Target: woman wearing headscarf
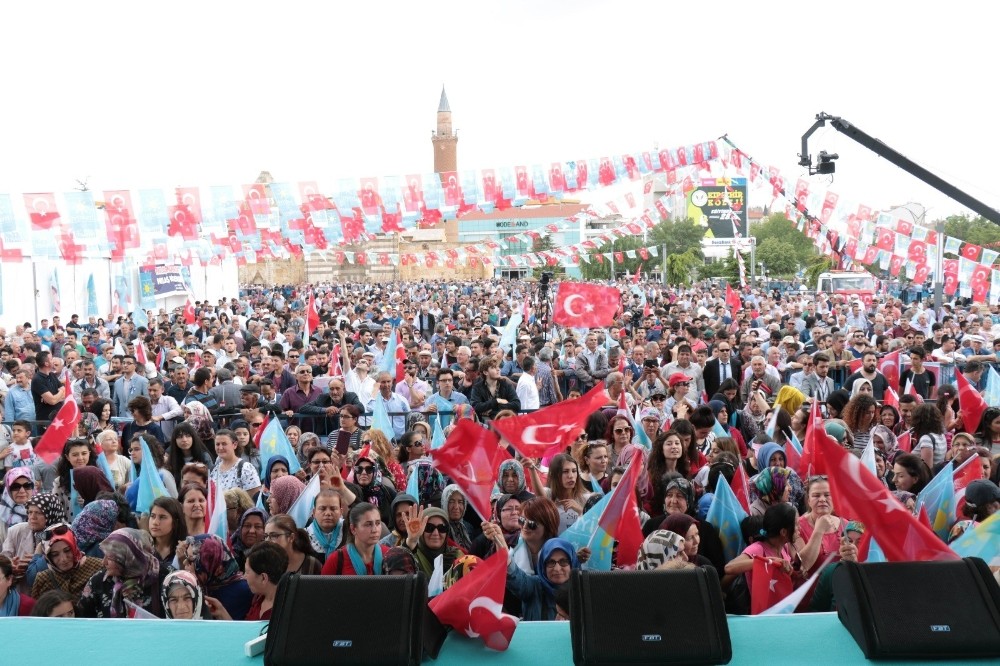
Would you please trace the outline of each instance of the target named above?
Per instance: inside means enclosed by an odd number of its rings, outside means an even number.
[[[415,558],[412,552],[408,549],[401,546],[389,548],[385,554],[382,562],[381,575],[411,575],[417,573],[417,566]]]
[[[685,547],[685,539],[675,532],[667,530],[655,530],[646,538],[640,547],[637,560],[636,570],[642,571],[661,570],[682,568],[685,563],[682,555]]]
[[[730,425],[731,404],[728,400],[724,401],[719,398],[725,397],[720,394],[716,394],[716,396],[708,403],[716,419],[729,436],[736,444],[741,457],[745,457],[747,452],[747,446],[738,427]]]
[[[20,581],[19,590],[26,593],[30,591],[38,572],[45,568],[45,562],[41,555],[40,548],[46,528],[61,522],[66,511],[61,496],[50,493],[40,493],[27,501],[27,521],[16,525],[10,529],[4,542],[2,554],[14,560]]]
[[[448,571],[456,559],[464,554],[462,550],[454,546],[449,546],[447,540],[448,528],[448,515],[443,509],[432,507],[422,510],[418,509],[417,514],[420,518],[420,526],[418,534],[413,534],[408,526],[406,546],[414,552],[418,567],[422,571],[429,577],[433,574],[435,559],[439,556],[443,556],[443,570]]]
[[[410,461],[408,468],[408,474],[416,475],[416,482],[419,489],[418,502],[423,506],[429,506],[438,501],[446,484],[444,477],[433,465],[429,458],[422,458]]]
[[[665,489],[665,497],[663,506],[658,508],[664,513],[650,517],[643,526],[643,534],[647,536],[657,529],[663,529],[663,522],[670,516],[674,514],[686,514],[693,517],[697,508],[694,488],[691,482],[678,475],[667,473],[662,481]],[[703,520],[698,522],[700,540],[698,552],[709,560],[716,568],[720,572],[725,566],[722,544],[717,529],[709,522]]]
[[[515,496],[508,494],[500,494],[493,503],[492,514],[489,522],[500,526],[503,535],[508,548],[517,545],[521,530],[519,519],[521,518],[522,504]],[[482,533],[474,539],[468,552],[482,558],[487,557],[495,551],[495,542]]]
[[[775,398],[773,405],[776,408],[781,407],[790,416],[796,412],[801,406],[805,400],[806,396],[799,390],[789,385],[785,385],[780,388]]]
[[[106,492],[114,493],[114,491],[108,478],[99,468],[86,466],[73,471],[73,485],[84,506],[94,501],[99,493]]]
[[[269,513],[273,516],[279,514],[285,514],[300,496],[305,488],[305,484],[295,476],[287,475],[275,479],[272,485],[270,496],[268,499],[268,507]]]
[[[0,502],[0,521],[5,535],[7,529],[17,524],[25,522],[27,517],[27,502],[35,493],[35,481],[31,469],[26,467],[16,467],[8,470],[4,477],[4,486]]]
[[[673,514],[665,519],[661,524],[662,528],[683,538],[681,557],[685,562],[693,566],[712,567],[711,561],[699,553],[700,541],[700,522],[692,516],[687,514]]]
[[[766,468],[755,477],[754,484],[759,497],[750,504],[750,516],[762,516],[768,507],[778,503],[788,501],[790,489],[789,480],[790,472],[788,468],[775,466]]]
[[[48,565],[47,569],[40,571],[35,579],[31,589],[32,595],[36,599],[49,590],[61,590],[71,595],[74,603],[79,599],[88,580],[103,567],[100,558],[88,557],[80,551],[75,536],[68,525],[56,525],[49,530],[51,538],[43,543],[44,558]]]
[[[508,565],[507,574],[507,586],[522,602],[522,618],[526,621],[547,621],[556,619],[555,592],[569,580],[572,570],[581,568],[574,545],[560,538],[554,538],[545,542],[539,554],[534,575],[527,574],[511,560]],[[503,538],[497,527],[493,525],[491,533],[499,545]]]
[[[274,455],[268,459],[264,472],[261,478],[263,498],[265,507],[270,495],[270,489],[272,482],[278,478],[289,474],[289,462],[285,456],[279,455]]]
[[[448,535],[455,544],[464,551],[468,553],[472,543],[472,527],[464,518],[467,507],[467,502],[463,492],[456,484],[450,484],[443,489],[441,497],[441,507],[447,514],[449,531]]]
[[[262,508],[254,507],[247,510],[241,517],[237,528],[232,534],[231,541],[232,545],[231,549],[242,569],[248,552],[253,546],[264,541],[265,525],[270,515]]]
[[[112,500],[98,500],[85,506],[79,515],[72,521],[72,528],[80,551],[89,556],[100,557],[101,553],[100,545],[116,528],[119,515],[119,506]]]
[[[787,459],[784,448],[773,442],[764,442],[758,449],[754,461],[759,469],[754,469],[750,463],[744,463],[745,467],[754,471],[748,472],[749,480],[748,492],[751,503],[757,499],[758,493],[756,482],[757,475],[764,469],[776,466],[787,469],[790,473],[786,483],[790,490],[787,501],[796,507],[800,507],[805,496],[805,488],[801,478],[795,470],[787,467]]]
[[[160,592],[162,582],[167,573],[166,568],[161,568],[153,552],[152,540],[148,533],[130,528],[122,528],[111,533],[100,545],[103,554],[103,568],[93,575],[85,586],[76,608],[76,616],[94,618],[127,617],[129,610],[126,601],[158,617],[164,616]]]
[[[183,422],[192,426],[203,444],[210,454],[214,457],[215,453],[214,439],[215,435],[214,423],[211,414],[206,406],[202,403],[196,400],[183,404],[185,418]]]
[[[161,590],[161,601],[166,619],[210,619],[211,615],[208,610],[208,606],[204,602],[204,595],[194,575],[185,570],[172,571],[164,580]]]
[[[251,606],[252,594],[236,560],[228,546],[215,534],[201,534],[194,536],[188,536],[185,542],[178,546],[178,559],[183,568],[195,575],[207,596],[216,599],[234,620],[243,620]]]
[[[357,459],[353,468],[354,482],[361,488],[361,495],[358,500],[372,505],[378,508],[383,525],[394,525],[391,508],[391,503],[397,492],[383,484],[381,468],[378,463],[378,456],[374,452],[362,450],[361,454]]]
[[[523,502],[535,495],[526,489],[526,480],[523,464],[515,459],[506,459],[499,464],[498,471],[497,484],[491,494],[493,499],[503,494],[511,495],[517,498],[519,502]]]

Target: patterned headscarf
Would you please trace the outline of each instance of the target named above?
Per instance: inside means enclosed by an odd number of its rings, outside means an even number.
[[[451,567],[444,573],[442,586],[445,591],[456,583],[467,574],[472,572],[476,566],[480,564],[482,560],[474,555],[465,555],[455,559]]]
[[[200,438],[204,441],[211,440],[215,436],[212,417],[207,407],[196,399],[184,404],[184,408],[190,411],[190,415],[184,420],[194,428]]]
[[[766,499],[767,504],[774,504],[780,502],[785,489],[789,484],[789,479],[792,472],[787,468],[774,466],[763,469],[755,478],[756,479],[754,484],[759,492],[761,497]]]
[[[184,588],[191,596],[193,600],[193,608],[192,619],[200,619],[204,595],[195,576],[186,570],[179,570],[170,573],[165,579],[161,587],[161,599],[166,619],[173,619],[169,606],[168,600],[171,589],[179,586]]]
[[[36,506],[41,510],[45,517],[46,528],[62,521],[66,514],[67,509],[65,496],[49,493],[41,493],[35,495],[27,502],[27,506]]]
[[[54,564],[50,558],[50,551],[53,545],[59,542],[63,542],[67,543],[73,556],[74,566],[78,566],[86,557],[80,550],[77,544],[76,537],[66,524],[67,531],[61,534],[55,534],[49,541],[43,541],[43,550],[45,559],[54,569]]]
[[[285,514],[302,493],[305,487],[301,480],[294,476],[289,475],[276,478],[270,488],[270,496],[273,506],[275,514]]]
[[[675,559],[679,555],[685,544],[685,539],[676,533],[666,530],[656,530],[650,534],[640,546],[636,568],[638,570],[654,570],[665,562]]]
[[[416,480],[419,490],[419,501],[422,506],[432,504],[434,499],[441,495],[445,486],[444,477],[433,466],[431,460],[422,458],[413,461],[409,464],[416,468],[413,472],[416,476]]]
[[[187,546],[187,557],[194,562],[195,574],[199,582],[206,587],[206,591],[210,593],[220,588],[243,579],[243,575],[238,563],[228,546],[217,536],[213,534],[204,534],[195,536],[188,536],[186,540]]]
[[[249,516],[258,516],[265,526],[269,518],[268,513],[263,508],[253,507],[244,512],[239,521],[237,528],[231,537],[232,551],[240,560],[245,559],[246,552],[250,549],[242,542],[242,529]]]
[[[88,437],[93,437],[101,431],[97,415],[90,412],[83,412],[79,424],[83,426]]]
[[[144,607],[143,598],[146,589],[156,582],[159,572],[160,563],[155,554],[152,538],[147,532],[130,528],[121,528],[111,533],[101,544],[101,549],[106,557],[116,562],[122,571],[121,577],[112,577],[114,583],[110,609],[112,617],[121,617],[125,610],[123,599]]]
[[[78,546],[82,551],[87,552],[94,545],[100,543],[114,531],[119,513],[119,506],[112,500],[97,500],[85,506],[72,522],[72,529],[76,537]]]
[[[22,477],[34,483],[34,478],[31,469],[27,467],[16,467],[7,471],[4,480],[4,487],[2,495],[0,498],[0,520],[9,527],[27,520],[27,509],[26,505],[16,504],[9,493],[9,489],[12,483]]]
[[[449,535],[458,547],[467,552],[471,546],[471,538],[466,527],[465,520],[461,517],[457,520],[451,520],[449,515],[448,519]],[[468,502],[463,493],[457,484],[449,484],[443,490],[441,496],[441,507],[447,515],[449,511],[448,503],[451,497],[457,493],[463,500],[467,506]]]
[[[415,558],[412,551],[404,547],[392,547],[383,555],[381,575],[393,575],[394,573],[413,574],[417,573],[417,567]]]
[[[499,464],[498,471],[498,479],[497,484],[493,490],[491,500],[505,493],[502,486],[504,473],[510,470],[514,471],[517,477],[518,484],[517,488],[513,494],[518,494],[522,492],[526,489],[526,483],[524,470],[522,464],[516,460],[512,459],[506,459]]]
[[[371,482],[366,486],[358,486],[361,488],[363,501],[379,506],[379,500],[382,483],[382,474],[378,456],[370,450],[366,453],[358,457],[355,462],[357,466],[362,460],[366,460],[374,465],[374,468]],[[354,482],[357,483],[356,477]]]

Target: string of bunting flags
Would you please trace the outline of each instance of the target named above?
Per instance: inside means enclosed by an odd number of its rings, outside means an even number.
[[[565,196],[638,179],[653,173],[664,173],[669,184],[677,181],[679,169],[698,167],[718,158],[719,150],[715,140],[676,148],[562,162],[434,174],[341,179],[334,188],[322,190],[316,181],[164,189],[104,190],[99,202],[92,191],[26,193],[18,196],[0,193],[0,260],[59,259],[74,264],[88,258],[122,259],[126,256],[145,256],[145,263],[165,262],[214,264],[231,255],[240,265],[325,251],[390,233],[431,226],[475,210],[486,212],[520,207],[532,201],[562,200]]]
[[[789,193],[785,180],[777,168],[761,166],[726,137],[722,137],[730,149],[720,160],[742,171],[745,161],[751,184],[771,185],[775,200],[783,202],[788,218],[815,243],[820,252],[837,260],[842,267],[877,265],[895,277],[901,274],[918,284],[933,277],[937,258],[938,232],[886,213],[878,213],[872,207],[862,204],[854,205],[833,192],[814,189],[806,179],[798,179],[793,192]],[[942,260],[945,295],[971,297],[975,302],[1000,301],[1000,271],[992,267],[1000,253],[950,236],[944,236],[944,252],[958,258]]]

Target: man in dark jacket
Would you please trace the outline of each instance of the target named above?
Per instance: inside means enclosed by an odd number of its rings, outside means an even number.
[[[307,430],[310,421],[314,422],[314,432],[322,437],[340,428],[340,409],[346,405],[353,405],[363,414],[367,411],[355,392],[346,392],[343,379],[337,378],[330,381],[328,391],[302,406],[299,410],[299,413],[325,416],[325,419],[304,419],[300,424],[303,430]]]
[[[489,357],[482,360],[479,368],[480,378],[470,391],[469,400],[480,419],[484,420],[493,418],[497,412],[510,409],[517,413],[520,409],[520,404],[514,384],[501,376],[500,365],[499,361],[493,357]]]

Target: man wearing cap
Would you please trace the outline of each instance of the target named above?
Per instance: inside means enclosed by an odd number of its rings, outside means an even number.
[[[668,378],[675,374],[679,373],[686,376],[690,379],[692,386],[692,394],[698,396],[705,391],[705,385],[702,368],[695,363],[692,362],[693,350],[692,346],[686,343],[682,343],[677,348],[676,361],[668,364],[662,368],[662,376]]]
[[[433,355],[431,350],[426,348],[419,351],[417,361],[418,365],[417,370],[417,378],[433,386],[435,372],[432,366]]]

